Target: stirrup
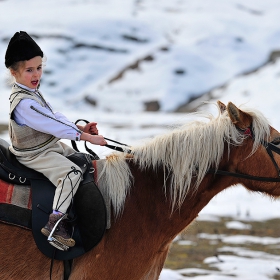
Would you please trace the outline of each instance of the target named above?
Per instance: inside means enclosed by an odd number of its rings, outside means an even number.
[[[68,214],[64,214],[56,223],[53,228],[47,239],[50,244],[56,248],[63,251],[67,251],[69,248],[70,247],[62,243],[54,237],[53,236],[54,233],[56,229],[60,222],[64,219],[66,219],[67,215]]]

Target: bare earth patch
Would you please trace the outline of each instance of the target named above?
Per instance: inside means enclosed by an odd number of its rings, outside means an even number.
[[[254,252],[262,252],[278,256],[280,255],[280,219],[276,219],[258,222],[254,221],[240,221],[240,224],[245,224],[244,228],[234,228],[226,226],[233,222],[237,221],[230,218],[224,217],[217,222],[213,221],[195,221],[189,228],[182,232],[176,241],[174,241],[165,264],[165,268],[175,269],[194,268],[209,270],[218,270],[203,260],[209,257],[215,257],[217,262],[224,262],[223,256],[227,255],[235,255],[234,250],[226,251],[220,249],[225,247],[238,248],[243,248]],[[250,242],[250,240],[269,238],[279,239],[278,244],[273,244],[258,242]],[[248,242],[241,238],[239,242],[227,243],[228,237],[232,238],[240,236],[250,239]],[[279,263],[279,267],[275,267],[273,279],[280,279],[280,261]],[[198,276],[192,273],[184,275],[190,277]]]

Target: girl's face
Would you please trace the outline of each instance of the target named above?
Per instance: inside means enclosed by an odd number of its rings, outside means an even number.
[[[35,57],[29,60],[25,61],[18,71],[15,71],[11,70],[11,74],[15,77],[16,81],[17,82],[28,87],[32,89],[36,89],[39,84],[42,74],[42,57],[38,56]]]

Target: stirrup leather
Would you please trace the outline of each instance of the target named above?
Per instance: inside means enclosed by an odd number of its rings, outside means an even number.
[[[62,251],[67,251],[69,248],[70,247],[66,245],[61,242],[54,237],[53,235],[57,227],[62,220],[67,218],[67,214],[64,214],[56,223],[54,226],[47,239],[50,244],[56,248]]]

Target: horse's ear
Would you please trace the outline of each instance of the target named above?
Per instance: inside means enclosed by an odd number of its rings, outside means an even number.
[[[242,129],[248,128],[251,125],[252,121],[252,117],[248,114],[244,112],[239,109],[231,102],[229,102],[227,106],[227,109],[229,116],[233,123],[234,124],[238,127]]]
[[[220,110],[220,113],[223,113],[226,109],[226,105],[220,101],[218,99],[217,103]]]

